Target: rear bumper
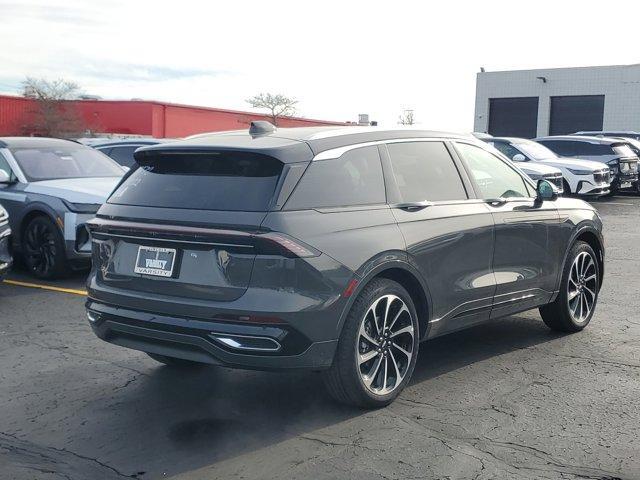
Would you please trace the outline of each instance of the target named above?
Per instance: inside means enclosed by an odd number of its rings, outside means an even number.
[[[312,342],[287,324],[279,325],[256,325],[210,321],[155,314],[107,305],[90,299],[86,304],[90,324],[95,334],[103,340],[113,344],[137,350],[200,362],[236,368],[266,370],[309,369],[323,369],[331,366],[338,340]],[[245,351],[230,347],[221,342],[219,338],[267,338],[275,340],[279,346],[278,351]]]

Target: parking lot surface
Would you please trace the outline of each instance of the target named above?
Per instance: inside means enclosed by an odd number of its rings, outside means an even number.
[[[361,411],[334,404],[325,393],[318,373],[252,373],[209,366],[187,372],[160,365],[143,354],[104,343],[95,338],[85,319],[83,295],[0,283],[0,479],[234,479],[324,479],[335,478],[374,479],[494,479],[640,479],[640,302],[640,198],[618,197],[594,203],[604,218],[607,249],[605,280],[595,316],[585,332],[565,336],[548,330],[535,310],[422,344],[413,380],[393,405],[377,411]],[[73,290],[83,290],[83,274],[54,285]],[[18,272],[13,279],[32,281]]]

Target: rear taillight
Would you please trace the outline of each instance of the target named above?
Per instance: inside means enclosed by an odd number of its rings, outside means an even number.
[[[319,256],[321,252],[299,240],[281,233],[269,232],[271,233],[258,234],[254,236],[254,243],[257,254],[266,255],[277,255],[292,258],[302,258],[315,257]]]

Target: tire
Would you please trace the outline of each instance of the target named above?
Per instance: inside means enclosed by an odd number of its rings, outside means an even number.
[[[204,366],[205,364],[198,362],[172,357],[162,355],[153,353],[145,352],[149,357],[158,362],[168,366],[180,368],[199,368]]]
[[[539,309],[542,319],[549,328],[556,331],[572,333],[583,330],[589,323],[594,313],[597,304],[600,282],[600,272],[596,255],[591,246],[582,241],[578,241],[572,247],[563,269],[559,295],[554,302],[544,306]]]
[[[65,248],[65,244],[59,227],[47,217],[43,216],[38,216],[31,220],[24,229],[21,241],[22,254],[22,258],[26,267],[33,276],[42,279],[51,279],[63,277],[68,273],[68,269]]]
[[[417,313],[410,295],[399,283],[388,279],[375,279],[364,288],[351,307],[342,330],[332,368],[322,372],[324,382],[331,396],[341,403],[364,408],[379,408],[390,404],[400,393],[408,383],[415,367],[419,344],[419,327]],[[386,324],[388,328],[386,332],[381,327]],[[386,310],[388,320],[383,319]],[[377,326],[373,323],[377,314]],[[384,339],[380,342],[381,334]]]

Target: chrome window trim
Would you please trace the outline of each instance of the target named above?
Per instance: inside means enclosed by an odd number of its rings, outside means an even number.
[[[397,143],[420,142],[445,142],[451,140],[450,138],[442,137],[407,137],[409,138],[404,138],[381,140],[360,143],[339,147],[321,152],[313,157],[312,161],[319,161],[339,158],[345,153],[354,149],[387,144]],[[479,146],[480,145],[470,142],[471,145]]]

